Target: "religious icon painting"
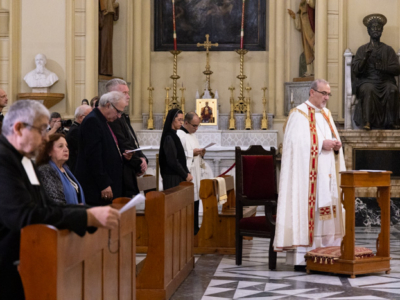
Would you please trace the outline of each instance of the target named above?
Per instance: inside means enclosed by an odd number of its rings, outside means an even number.
[[[196,112],[200,118],[201,123],[202,127],[204,125],[218,125],[218,119],[217,121],[218,116],[217,107],[218,100],[216,99],[197,99],[196,102]]]

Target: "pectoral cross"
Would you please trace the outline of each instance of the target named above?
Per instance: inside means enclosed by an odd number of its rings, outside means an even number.
[[[214,46],[214,47],[218,47],[219,46],[218,43],[212,44],[210,40],[209,42],[209,34],[206,34],[206,40],[204,43],[204,44],[197,43],[197,47],[204,47],[206,50],[206,70],[202,73],[206,75],[206,82],[208,83],[209,91],[211,96],[214,97],[214,95],[211,90],[210,77],[210,76],[213,72],[210,70],[209,57],[209,49]],[[202,97],[204,94],[204,93],[200,96]]]

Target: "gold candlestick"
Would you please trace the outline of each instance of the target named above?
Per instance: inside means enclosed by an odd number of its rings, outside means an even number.
[[[148,88],[149,92],[149,96],[148,101],[149,99],[149,116],[147,126],[148,128],[146,129],[153,130],[154,128],[153,111],[153,102],[152,91],[155,89],[151,86],[149,87]]]
[[[252,88],[249,85],[245,88],[248,94],[248,96],[246,100],[247,106],[247,114],[245,124],[245,129],[247,130],[251,130],[252,128],[252,122],[250,112],[250,92]]]
[[[263,106],[263,115],[261,125],[261,129],[263,130],[267,130],[268,128],[268,117],[266,111],[267,110],[266,107],[267,102],[266,98],[265,93],[267,89],[267,87],[264,87],[260,89],[263,90],[263,96],[262,100]]]
[[[228,88],[231,92],[230,103],[230,115],[229,126],[229,130],[235,130],[236,128],[235,124],[234,111],[234,98],[233,91],[236,89],[232,86]]]
[[[183,113],[184,116],[185,114],[185,102],[184,91],[187,89],[183,87],[183,84],[181,88],[180,87],[181,95],[181,109]]]
[[[177,56],[182,52],[179,50],[171,50],[170,53],[174,56],[173,67],[173,75],[170,76],[170,77],[173,81],[172,98],[171,105],[171,109],[176,108],[181,109],[180,105],[177,98],[177,81],[180,77],[181,76],[177,75]]]
[[[247,77],[244,73],[244,55],[249,51],[244,49],[240,49],[235,51],[240,55],[240,73],[241,74],[236,77],[240,80],[240,92],[239,99],[236,105],[235,106],[235,112],[239,113],[243,113],[247,111],[247,106],[244,95],[243,86],[244,79],[248,78]]]
[[[163,123],[164,123],[168,113],[170,104],[169,97],[169,90],[171,89],[170,87],[166,87],[165,89],[166,91],[165,106],[165,114],[163,119]]]

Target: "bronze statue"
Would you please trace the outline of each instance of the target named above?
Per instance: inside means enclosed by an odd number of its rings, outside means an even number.
[[[119,19],[119,3],[116,2],[116,0],[99,0],[99,74],[113,76],[112,52],[113,30],[113,23]]]
[[[357,99],[354,116],[354,120],[357,126],[361,126],[365,129],[399,129],[399,92],[396,83],[395,76],[400,75],[400,65],[396,54],[392,47],[380,42],[383,28],[387,21],[386,17],[380,14],[372,14],[367,16],[363,19],[363,23],[367,27],[370,38],[370,42],[360,47],[357,51],[352,63],[353,91]]]

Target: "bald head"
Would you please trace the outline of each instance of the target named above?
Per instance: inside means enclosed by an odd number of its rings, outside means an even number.
[[[2,89],[0,89],[0,112],[2,112],[3,108],[7,106],[8,100],[6,92]]]

